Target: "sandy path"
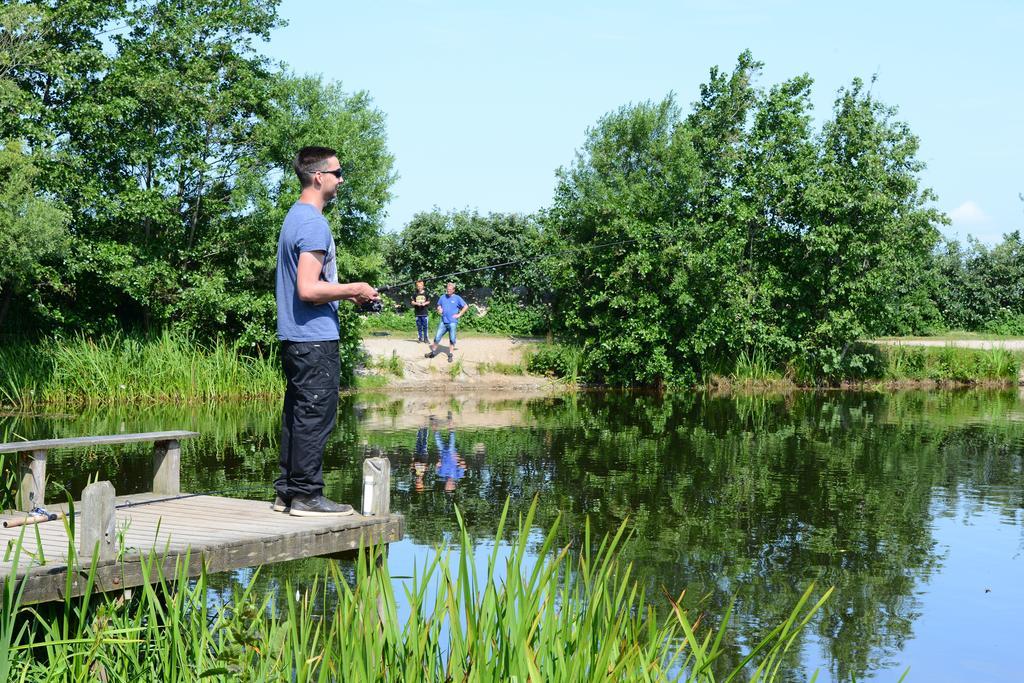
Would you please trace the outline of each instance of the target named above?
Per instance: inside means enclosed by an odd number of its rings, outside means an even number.
[[[423,356],[429,350],[429,345],[416,342],[415,333],[392,332],[385,336],[375,335],[364,337],[362,341],[364,350],[377,361],[397,357],[402,360],[404,375],[401,379],[390,374],[388,387],[392,389],[442,391],[449,392],[467,389],[498,391],[502,390],[540,392],[557,390],[558,385],[549,378],[540,376],[503,374],[494,372],[489,367],[495,364],[518,365],[522,363],[524,351],[540,340],[522,338],[460,335],[452,364],[447,361],[447,338],[439,347],[439,354],[431,360]]]
[[[904,346],[949,347],[979,349],[989,349],[1024,350],[1024,339],[989,340],[973,339],[954,340],[936,339],[877,339],[872,342],[881,345]]]

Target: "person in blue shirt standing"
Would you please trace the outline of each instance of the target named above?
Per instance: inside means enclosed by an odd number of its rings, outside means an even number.
[[[439,431],[435,430],[435,440],[438,450],[438,461],[436,467],[437,476],[444,481],[444,491],[450,493],[455,491],[458,481],[465,476],[466,464],[457,450],[455,432],[449,417],[448,430],[448,440],[446,445],[442,442]]]
[[[455,341],[456,329],[459,325],[459,320],[469,307],[455,291],[455,283],[449,283],[444,288],[444,293],[437,300],[437,314],[441,316],[441,321],[437,326],[437,332],[434,336],[434,340],[430,344],[430,351],[426,357],[431,358],[437,355],[437,344],[446,331],[449,336],[449,362],[452,362],[452,355],[455,351]]]
[[[345,300],[360,304],[380,299],[377,291],[366,282],[338,283],[336,251],[330,227],[323,214],[324,206],[336,197],[338,187],[344,182],[336,151],[326,147],[303,147],[292,162],[301,186],[300,197],[287,213],[279,236],[276,273],[277,333],[287,385],[283,407],[279,464],[280,474],[274,485],[277,496],[272,506],[274,510],[300,516],[352,514],[351,506],[333,502],[324,496],[323,453],[327,440],[335,425],[339,396],[340,371],[338,301]]]
[[[437,345],[447,331],[450,343],[447,359],[451,364],[456,346],[456,332],[458,320],[468,309],[468,305],[459,295],[455,294],[455,284],[449,281],[446,286],[446,293],[438,299],[437,312],[442,317],[431,345],[431,351],[425,355],[431,359],[439,353]]]

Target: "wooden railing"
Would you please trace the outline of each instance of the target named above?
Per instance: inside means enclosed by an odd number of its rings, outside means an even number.
[[[139,433],[0,443],[0,453],[20,453],[19,466],[21,474],[20,509],[27,511],[45,504],[45,490],[47,455],[49,451],[59,449],[150,442],[154,443],[152,478],[152,492],[173,495],[180,492],[180,440],[198,436],[197,432],[185,431],[166,431],[162,432]]]

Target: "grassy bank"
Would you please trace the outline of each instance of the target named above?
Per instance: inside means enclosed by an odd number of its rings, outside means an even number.
[[[863,380],[879,382],[947,382],[964,384],[1017,383],[1024,358],[1024,352],[1001,349],[973,349],[952,347],[878,346],[876,350],[878,361],[877,365]]]
[[[98,340],[53,338],[33,343],[8,343],[0,347],[0,405],[24,410],[38,405],[59,406],[162,403],[175,402],[196,403],[229,399],[280,398],[285,386],[275,351],[261,355],[254,349],[227,342],[203,344],[169,332],[150,341],[118,336]],[[990,350],[943,347],[891,346],[864,344],[857,351],[861,366],[838,377],[824,378],[807,375],[798,362],[774,363],[760,353],[743,354],[727,367],[708,374],[698,388],[757,389],[854,385],[889,386],[951,384],[1015,385],[1024,362],[1024,351]],[[490,363],[483,369],[494,373],[551,375],[571,385],[591,383],[586,352],[576,347],[544,343],[529,353],[521,365]],[[359,388],[379,388],[390,377],[403,377],[403,366],[396,357],[369,363],[379,376],[359,377]]]
[[[38,610],[19,606],[16,585],[5,583],[0,621],[0,680],[63,681],[209,680],[312,681],[579,681],[583,680],[714,681],[736,672],[743,680],[776,681],[798,665],[802,630],[829,594],[814,602],[809,588],[787,619],[758,643],[737,644],[728,632],[728,612],[713,621],[669,595],[659,610],[647,603],[630,567],[617,559],[623,531],[597,544],[585,532],[579,551],[556,547],[557,522],[535,552],[530,544],[535,504],[521,522],[512,547],[502,544],[507,505],[485,566],[475,566],[477,553],[461,521],[458,548],[439,552],[412,576],[399,579],[389,576],[386,562],[360,556],[351,586],[333,562],[322,582],[300,593],[288,585],[275,596],[257,596],[250,589],[233,594],[224,607],[210,607],[207,578],[161,577],[151,562],[154,584],[143,587],[127,602],[114,597],[88,596]],[[394,588],[401,581],[402,608]]]
[[[1001,349],[973,349],[950,346],[937,347],[873,345],[859,344],[856,352],[861,360],[861,364],[836,377],[820,377],[808,373],[800,361],[774,362],[761,353],[742,354],[724,369],[708,372],[701,385],[693,388],[710,389],[781,389],[798,387],[849,386],[891,387],[946,385],[1017,385],[1024,362],[1024,352]],[[558,377],[571,384],[589,382],[587,353],[580,348],[566,345],[541,345],[530,357],[528,368],[530,372]]]
[[[923,336],[903,336],[881,337],[877,340],[898,342],[917,341],[991,341],[995,342],[1024,341],[1024,336],[1001,334],[990,332],[977,332],[958,330],[952,330],[933,335]]]
[[[56,405],[171,402],[198,402],[220,399],[280,396],[285,386],[275,353],[260,355],[250,348],[227,342],[201,344],[182,336],[167,333],[150,341],[117,336],[97,340],[53,338],[33,343],[12,342],[0,347],[0,403],[12,407],[26,408],[39,404]]]

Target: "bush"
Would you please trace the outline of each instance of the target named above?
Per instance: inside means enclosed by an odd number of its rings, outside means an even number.
[[[465,315],[460,319],[459,330],[485,333],[524,336],[542,335],[547,332],[549,310],[546,306],[525,304],[513,295],[498,295],[488,300],[485,308],[471,304]],[[403,310],[400,305],[385,297],[383,313],[360,316],[360,329],[363,333],[375,331],[395,331],[416,333],[415,317],[412,310]],[[429,326],[431,331],[435,331],[440,320],[435,311],[430,311]]]
[[[495,295],[488,300],[485,312],[481,313],[479,308],[471,305],[464,319],[463,329],[489,333],[528,336],[544,334],[548,328],[548,308],[539,304],[531,305],[521,302],[518,297],[510,294]]]
[[[1010,336],[1024,336],[1024,314],[1003,310],[998,316],[984,325],[982,331],[989,333]]]
[[[527,365],[528,372],[535,374],[544,374],[563,379],[571,383],[577,383],[582,375],[585,355],[582,349],[566,345],[556,344],[547,344],[539,347],[529,358]]]

